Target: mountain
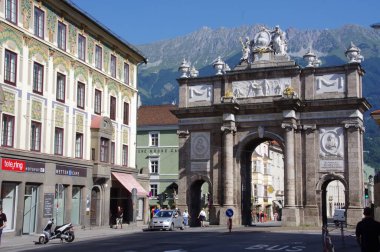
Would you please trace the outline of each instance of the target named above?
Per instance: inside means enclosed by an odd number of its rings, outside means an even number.
[[[199,75],[204,76],[214,74],[212,63],[219,55],[232,68],[239,63],[241,55],[241,46],[239,38],[248,37],[252,40],[262,24],[248,26],[244,26],[236,28],[226,28],[212,29],[205,27],[187,35],[167,40],[159,41],[154,43],[138,46],[148,59],[148,64],[140,66],[138,74],[140,95],[142,104],[147,105],[166,104],[178,101],[178,85],[176,80],[179,76],[178,67],[184,58],[199,70]],[[363,78],[363,94],[372,105],[374,109],[380,109],[380,90],[377,86],[377,82],[380,78],[380,31],[356,25],[347,25],[335,29],[313,30],[301,30],[294,28],[285,29],[288,41],[288,53],[301,67],[306,65],[302,57],[310,47],[322,61],[322,66],[329,66],[345,64],[347,60],[344,53],[349,46],[351,41],[360,48],[365,59],[362,65],[366,73]],[[365,162],[374,167],[380,167],[380,129],[372,120],[367,112],[365,116],[366,133],[365,138]]]

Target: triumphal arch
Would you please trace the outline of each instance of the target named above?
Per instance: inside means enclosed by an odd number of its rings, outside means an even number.
[[[179,106],[173,113],[179,118],[179,144],[180,150],[178,205],[179,209],[189,209],[192,219],[197,219],[200,208],[199,200],[202,183],[209,186],[208,206],[210,223],[223,225],[227,223],[225,213],[228,208],[234,209],[233,223],[247,225],[251,223],[252,190],[251,175],[251,155],[256,146],[265,141],[276,141],[284,152],[284,200],[282,212],[282,224],[288,226],[298,226],[302,225],[319,226],[326,222],[326,185],[333,180],[339,180],[344,186],[345,204],[348,224],[355,224],[362,218],[363,198],[363,113],[371,107],[362,96],[362,79],[364,72],[360,64],[361,59],[360,49],[353,45],[345,52],[349,62],[344,65],[329,67],[320,67],[320,62],[311,50],[303,56],[308,66],[302,67],[287,55],[287,42],[284,34],[278,26],[271,30],[264,28],[260,29],[252,40],[248,38],[241,39],[243,53],[240,61],[232,70],[219,58],[212,62],[217,74],[200,78],[185,60],[179,68],[183,75],[178,79],[179,87]]]

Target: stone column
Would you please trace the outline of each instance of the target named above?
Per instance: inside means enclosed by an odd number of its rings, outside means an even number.
[[[346,128],[347,142],[347,159],[346,178],[348,182],[348,187],[345,192],[346,197],[349,201],[347,212],[347,224],[352,225],[356,225],[358,221],[360,221],[362,217],[362,210],[364,206],[364,201],[363,196],[364,192],[363,171],[363,136],[364,128],[361,123],[357,122],[347,123],[343,126]]]
[[[297,127],[292,123],[282,123],[281,127],[286,130],[285,137],[285,193],[285,206],[292,207],[296,206],[295,205],[295,169],[294,164],[295,166],[294,153],[294,131]]]
[[[177,207],[182,210],[187,209],[188,209],[187,202],[187,186],[188,188],[186,176],[190,174],[188,174],[186,167],[186,165],[189,159],[188,150],[186,143],[187,143],[189,135],[189,131],[187,130],[178,130],[177,132],[179,139],[179,171],[178,176],[179,174],[178,181],[178,196]]]
[[[223,161],[225,174],[224,179],[225,190],[224,191],[224,206],[230,206],[234,205],[234,187],[233,182],[234,178],[233,159],[233,148],[234,144],[233,139],[234,134],[236,131],[235,123],[235,119],[233,114],[223,114],[224,121],[224,125],[220,128],[223,132]]]

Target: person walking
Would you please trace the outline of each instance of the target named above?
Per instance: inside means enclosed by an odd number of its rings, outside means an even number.
[[[206,213],[204,209],[203,207],[198,216],[198,219],[199,217],[201,223],[201,227],[205,227],[204,223],[206,219]]]
[[[372,212],[371,208],[367,207],[363,210],[364,218],[359,222],[358,223],[356,227],[356,238],[359,244],[360,244],[361,250],[363,252],[378,252],[380,249],[379,237],[380,233],[380,222],[375,221],[372,216]]]
[[[2,212],[4,211],[3,210],[1,206],[0,208],[0,246],[1,244],[1,238],[3,230],[6,226],[7,220],[6,214]]]
[[[187,210],[186,209],[183,213],[183,217],[184,223],[185,226],[189,226],[188,225],[189,214]]]
[[[122,230],[123,216],[123,208],[119,206],[118,206],[117,210],[116,219],[116,230],[118,227],[119,224]]]

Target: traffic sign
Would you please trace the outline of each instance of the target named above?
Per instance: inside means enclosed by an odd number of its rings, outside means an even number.
[[[233,211],[234,210],[230,208],[226,210],[226,216],[228,217],[232,217],[234,213]]]

